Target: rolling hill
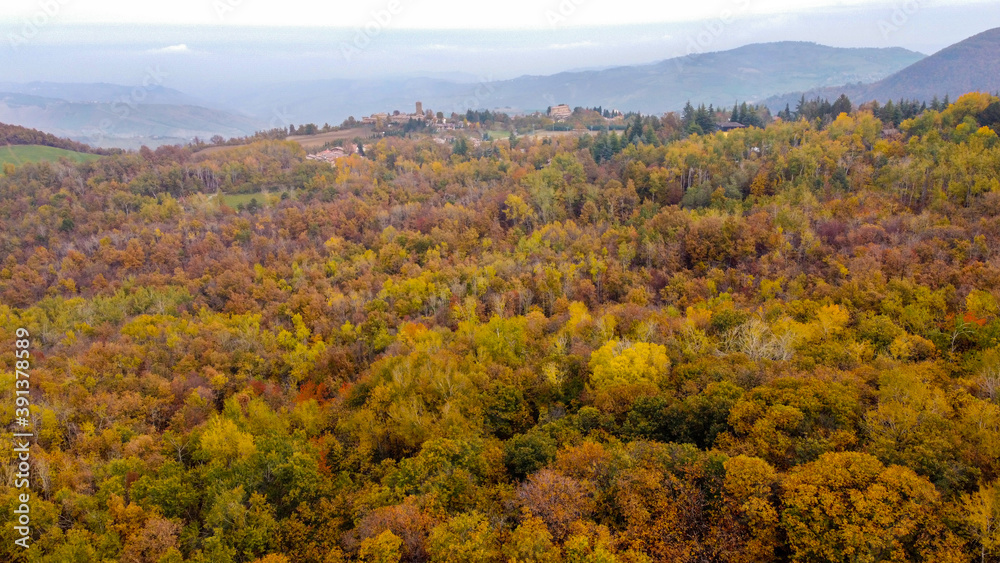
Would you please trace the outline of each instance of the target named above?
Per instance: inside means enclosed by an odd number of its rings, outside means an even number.
[[[1000,27],[976,35],[946,48],[907,67],[881,80],[866,84],[851,84],[845,81],[846,85],[798,91],[770,98],[764,102],[773,110],[782,109],[787,103],[793,107],[803,94],[808,98],[822,97],[833,99],[843,93],[848,95],[855,103],[876,100],[883,102],[902,98],[929,101],[935,96],[942,98],[947,94],[953,100],[965,93],[976,91],[993,92],[1000,91]]]
[[[204,101],[174,89],[158,85],[149,85],[138,88],[106,83],[75,83],[37,82],[25,83],[0,82],[0,92],[57,99],[69,102],[92,103],[130,103],[207,106]]]
[[[215,135],[230,137],[248,135],[264,127],[260,121],[225,111],[187,104],[155,103],[132,104],[120,101],[83,102],[19,93],[0,93],[0,121],[37,129],[99,147],[137,148],[143,144],[153,147],[166,144],[186,143],[197,137],[208,139]],[[108,89],[107,94],[113,94],[114,89]]]
[[[929,99],[936,95],[949,94],[953,100],[963,94],[974,91],[994,92],[1000,90],[1000,27],[979,34],[936,53],[871,86],[870,95],[882,99]]]
[[[18,166],[28,163],[47,161],[57,161],[64,158],[77,163],[86,162],[98,159],[101,156],[47,146],[35,145],[9,145],[0,147],[0,172],[4,164],[10,163]]]

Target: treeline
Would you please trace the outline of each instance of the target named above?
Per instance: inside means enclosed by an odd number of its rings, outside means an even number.
[[[611,109],[603,108],[603,106],[597,106],[590,108],[582,108],[583,110],[587,111],[591,111],[596,113],[607,119],[611,119],[620,116],[625,115],[620,111],[616,109]],[[581,108],[577,108],[573,111],[579,111]]]
[[[903,122],[917,117],[929,110],[941,113],[950,106],[949,96],[945,95],[942,101],[935,95],[929,105],[926,101],[901,99],[897,101],[889,100],[883,105],[876,100],[862,104],[858,109],[870,112],[885,124],[893,128],[898,128]],[[855,108],[845,93],[831,103],[828,99],[818,97],[808,101],[803,94],[794,111],[788,105],[776,115],[785,121],[802,119],[819,120],[824,124],[830,123],[842,113],[851,113]],[[995,127],[1000,121],[1000,105],[990,104],[977,119],[981,125]],[[734,117],[739,114],[734,110]],[[731,119],[742,123],[739,119]]]
[[[724,108],[715,109],[711,104],[706,108],[704,104],[700,104],[696,109],[689,101],[683,109],[680,117],[684,130],[688,134],[711,134],[718,130],[721,121],[728,121],[754,127],[763,128],[772,119],[769,111],[765,106],[742,103],[735,103],[731,112]]]
[[[832,103],[827,99],[818,97],[812,100],[807,100],[803,94],[794,111],[792,111],[787,104],[785,109],[778,113],[778,117],[787,120],[805,119],[811,121],[818,119],[823,122],[829,123],[842,113],[851,113],[853,109],[852,103],[846,95],[843,94]]]
[[[877,117],[885,123],[897,127],[906,120],[915,118],[929,109],[926,103],[915,100],[907,100],[901,99],[897,102],[887,101],[883,107],[876,100],[871,103],[870,111]],[[950,105],[946,97],[945,102],[937,107],[931,107],[936,111],[940,111]]]
[[[257,142],[272,140],[284,140],[288,135],[289,129],[282,127],[277,127],[267,130],[258,131],[251,135],[239,137],[226,138],[220,135],[213,136],[208,142],[196,136],[187,146],[194,151],[200,150],[212,146],[235,146],[244,145]]]
[[[294,124],[289,124],[287,132],[288,136],[293,136],[314,135],[339,130],[339,128],[331,126],[328,122],[322,126],[319,126],[313,123],[299,125],[297,128]]]
[[[770,111],[765,107],[744,102],[741,104],[735,104],[729,118],[729,121],[749,126],[761,128],[765,127],[770,118]]]
[[[48,133],[15,125],[0,123],[0,145],[39,145],[85,153],[103,155],[117,154],[123,151],[119,149],[104,149],[94,148],[82,143],[58,137]]]

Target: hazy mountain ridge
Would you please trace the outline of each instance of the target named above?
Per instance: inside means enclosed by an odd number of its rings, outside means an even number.
[[[0,82],[0,92],[20,94],[79,103],[108,103],[194,105],[207,106],[212,104],[203,100],[174,89],[155,84],[137,87],[132,87],[106,83],[74,83],[40,82],[18,83]]]
[[[594,72],[561,74],[550,77],[525,77],[501,84],[495,97],[505,105],[524,106],[532,99],[547,98],[571,105],[596,105],[648,112],[678,110],[688,101],[719,105],[731,104],[735,100],[760,100],[791,84],[811,84],[820,85],[881,78],[922,58],[921,54],[899,48],[881,49],[844,49],[799,42],[781,42],[751,45],[728,51],[699,54],[667,60],[652,65],[618,68]]]
[[[856,104],[873,100],[877,100],[883,103],[889,100],[914,99],[930,102],[934,96],[942,98],[947,94],[953,100],[965,93],[976,91],[995,92],[1000,90],[1000,27],[976,35],[933,54],[879,81],[868,84],[846,83],[840,86],[797,91],[769,98],[764,103],[773,110],[781,110],[788,104],[793,108],[803,94],[808,99],[819,97],[833,99],[844,93]]]
[[[446,107],[441,102],[441,92],[456,93],[476,88],[474,84],[466,84],[442,79],[405,77],[396,79],[362,80],[333,79],[275,84],[251,90],[225,100],[233,107],[268,123],[270,127],[284,126],[303,123],[336,124],[351,116],[361,119],[362,115],[396,109],[413,112],[415,101],[426,100],[423,107],[449,113],[460,108]]]
[[[527,76],[501,81],[492,81],[487,77],[479,83],[462,83],[433,79],[370,80],[364,81],[335,80],[278,85],[228,101],[243,111],[268,120],[278,113],[295,122],[335,122],[347,117],[394,109],[409,110],[416,99],[423,101],[424,107],[447,113],[476,109],[511,108],[522,111],[545,110],[548,106],[564,103],[574,106],[600,106],[654,113],[681,109],[688,100],[719,105],[731,104],[736,100],[757,101],[778,93],[854,81],[878,80],[921,59],[925,55],[900,48],[845,49],[800,42],[779,42],[750,45],[731,50],[678,57],[647,65],[623,66],[600,70],[561,73],[543,76]]]
[[[143,144],[152,145],[187,143],[195,137],[207,139],[215,135],[230,137],[249,135],[267,125],[259,120],[220,110],[185,104],[155,103],[133,103],[122,101],[78,102],[21,93],[0,93],[0,122],[10,123],[41,130],[99,147],[137,148]],[[163,96],[170,96],[182,101],[184,94],[165,92]],[[113,92],[115,88],[106,88],[105,92]]]

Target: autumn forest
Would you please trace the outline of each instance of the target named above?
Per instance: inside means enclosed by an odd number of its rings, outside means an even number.
[[[331,164],[313,161],[295,141],[264,140],[206,150],[191,146],[106,154],[91,162],[4,165],[0,187],[0,410],[14,420],[18,328],[31,334],[32,548],[18,549],[11,525],[0,528],[0,560],[16,562],[227,563],[308,563],[977,562],[1000,561],[1000,98],[970,94],[897,120],[865,107],[813,118],[790,115],[726,133],[693,132],[677,117],[627,116],[623,131],[535,138],[523,135],[447,144],[419,135],[388,136]],[[0,450],[8,477],[0,492],[4,522],[16,521],[15,452]]]

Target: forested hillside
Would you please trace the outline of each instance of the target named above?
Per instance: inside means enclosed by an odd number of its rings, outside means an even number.
[[[14,418],[16,329],[30,332],[33,418],[32,548],[16,548],[11,525],[0,530],[4,561],[237,562],[918,562],[998,561],[1000,552],[1000,139],[990,127],[1000,99],[971,93],[942,111],[929,110],[894,127],[863,111],[828,122],[799,120],[681,139],[650,117],[630,134],[459,143],[460,151],[426,138],[388,138],[332,166],[308,160],[295,142],[265,141],[205,154],[172,147],[108,156],[92,163],[23,165],[0,177],[0,388],[5,421]],[[2,519],[13,523],[18,500],[9,478],[0,492]],[[238,211],[225,204],[236,193],[260,195]],[[11,476],[16,454],[1,450]]]
[[[112,154],[120,151],[104,149],[94,149],[85,144],[62,138],[34,129],[4,123],[0,123],[0,146],[11,145],[15,146],[28,145],[36,145],[45,146],[78,152],[94,154]]]
[[[866,100],[875,100],[885,103],[891,100],[914,99],[929,103],[933,99],[948,95],[953,99],[966,93],[979,91],[995,93],[1000,90],[1000,28],[994,28],[981,33],[945,48],[902,69],[881,80],[869,84],[851,83],[841,86],[814,89],[801,93],[792,93],[771,97],[762,103],[768,107],[779,108],[785,104],[794,104],[800,95],[810,99],[814,97],[835,97],[843,93],[853,99]]]

